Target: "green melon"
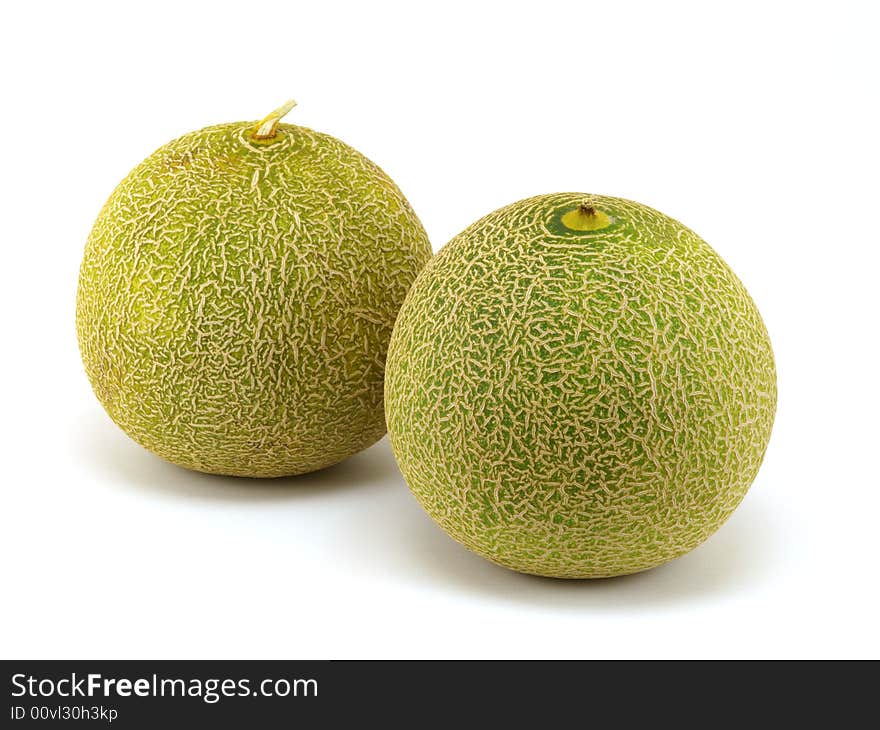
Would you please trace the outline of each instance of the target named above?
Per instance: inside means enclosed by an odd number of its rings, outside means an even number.
[[[203,472],[259,477],[299,474],[331,465],[377,441],[385,432],[382,389],[385,354],[396,314],[413,279],[432,254],[425,231],[401,191],[378,167],[352,148],[329,135],[279,122],[291,102],[261,121],[224,124],[187,134],[157,150],[123,180],[103,208],[88,239],[79,277],[76,323],[83,363],[96,395],[113,420],[138,443],[173,463]]]
[[[385,383],[386,415],[392,447],[408,485],[428,514],[457,541],[499,565],[531,574],[569,578],[598,578],[642,571],[678,557],[702,543],[731,515],[754,480],[769,440],[776,405],[776,375],[769,337],[758,311],[741,282],[712,248],[682,224],[644,205],[617,198],[565,193],[534,197],[492,212],[452,239],[418,276],[399,314],[389,348]]]

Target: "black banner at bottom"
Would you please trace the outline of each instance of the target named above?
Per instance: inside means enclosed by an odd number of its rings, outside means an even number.
[[[847,726],[847,719],[864,721],[874,713],[864,714],[877,680],[875,665],[861,664],[862,671],[839,673],[836,668],[794,663],[603,662],[273,661],[44,661],[2,661],[7,700],[0,726],[26,728],[35,723],[117,728],[236,727],[337,727],[400,720],[409,725],[472,727],[481,722],[514,726],[565,724],[630,726],[640,722],[708,725],[718,720],[764,723],[774,716],[786,722],[803,715],[813,722],[832,721],[835,726]]]

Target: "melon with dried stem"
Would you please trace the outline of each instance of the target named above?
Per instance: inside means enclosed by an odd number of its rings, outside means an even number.
[[[337,139],[307,128],[279,123],[293,105],[291,101],[261,121],[224,124],[187,134],[157,150],[123,180],[101,211],[88,240],[80,274],[77,302],[77,332],[85,368],[96,395],[113,420],[134,440],[165,459],[188,468],[211,473],[263,477],[298,474],[329,466],[377,441],[385,431],[382,394],[385,352],[396,315],[412,280],[432,255],[425,231],[398,187],[373,162]]]

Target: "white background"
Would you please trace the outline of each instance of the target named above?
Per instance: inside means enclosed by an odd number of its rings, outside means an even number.
[[[0,11],[2,267],[2,504],[0,534],[0,655],[7,658],[667,657],[878,657],[878,435],[878,296],[880,181],[877,18],[870,2],[602,2],[456,3],[418,3],[246,2],[224,3],[5,3]],[[740,510],[708,543],[672,564],[637,576],[593,582],[565,582],[522,576],[493,566],[454,543],[424,515],[399,476],[386,441],[334,468],[302,478],[265,482],[203,476],[170,466],[135,445],[105,417],[81,369],[75,336],[74,303],[79,260],[92,222],[115,184],[150,151],[184,132],[219,122],[258,119],[291,95],[301,102],[287,120],[337,135],[380,164],[406,192],[437,248],[473,220],[502,205],[533,194],[573,190],[634,198],[676,217],[706,238],[741,276],[763,313],[779,360],[779,410],[765,464]]]

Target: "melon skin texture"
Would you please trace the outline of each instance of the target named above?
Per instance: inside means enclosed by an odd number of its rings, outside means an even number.
[[[375,164],[336,138],[302,127],[280,123],[268,139],[255,138],[255,122],[216,125],[181,137],[156,151],[122,181],[102,210],[88,239],[79,277],[76,320],[81,355],[95,394],[113,420],[135,441],[170,462],[203,472],[254,477],[272,477],[305,473],[334,464],[374,443],[384,434],[383,391],[384,359],[395,317],[414,278],[432,254],[422,225],[399,189]]]
[[[386,415],[392,447],[408,486],[429,515],[458,542],[497,564],[526,573],[564,578],[600,578],[642,571],[675,559],[703,542],[732,514],[754,480],[769,440],[776,406],[776,375],[770,340],[758,311],[742,283],[712,248],[682,224],[644,205],[617,198],[563,192],[523,200],[489,214],[452,239],[418,276],[401,309],[389,347],[385,381]]]

